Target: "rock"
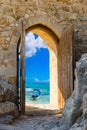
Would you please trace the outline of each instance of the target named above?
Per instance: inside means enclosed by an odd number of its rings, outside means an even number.
[[[5,124],[12,124],[13,122],[13,116],[9,115],[3,115],[5,116],[1,116],[0,119],[0,123]]]
[[[69,18],[70,22],[71,21],[77,20],[77,18],[76,14],[71,14],[71,16]]]
[[[82,114],[82,116],[78,118],[74,125],[72,126],[70,130],[78,130],[79,127],[79,130],[84,130],[84,125],[86,120],[83,116]]]
[[[0,102],[0,116],[6,115],[8,115],[6,114],[11,115],[15,118],[19,115],[19,113],[17,107],[14,103],[10,102]]]
[[[81,99],[82,100],[83,100],[83,96],[87,91],[87,54],[83,54],[85,55],[82,55],[81,59],[77,62],[76,63],[75,76],[75,80],[74,84],[75,88],[73,93],[74,95],[73,96],[77,98],[80,97]]]
[[[57,128],[56,130],[69,130],[70,126],[68,124],[64,124],[58,127]],[[51,129],[54,130],[56,129]]]
[[[87,93],[83,95],[83,109],[87,108]]]
[[[78,18],[82,21],[87,21],[87,16],[81,15],[80,14]]]
[[[69,130],[83,130],[83,127],[78,127],[76,128],[72,128]]]
[[[87,120],[85,120],[84,127],[84,129],[82,130],[87,130]]]
[[[87,109],[86,107],[83,111],[83,115],[86,119],[87,117]]]
[[[85,119],[84,119],[82,115],[81,117],[79,117],[77,121],[75,123],[71,128],[70,130],[84,130]]]
[[[20,130],[11,125],[4,124],[0,124],[0,129],[3,130]]]
[[[16,86],[10,84],[7,80],[3,79],[0,79],[0,102],[9,101],[16,102],[17,98],[17,93]]]
[[[7,32],[3,32],[2,31],[1,36],[6,37],[10,36],[9,35],[9,33]]]
[[[80,99],[77,99],[72,96],[72,97],[69,98],[66,103],[63,111],[64,120],[71,125],[74,124],[74,123],[77,119],[80,115],[81,117],[82,112],[81,108],[80,110],[81,103]]]
[[[75,86],[74,91],[72,94],[72,95],[66,102],[63,112],[63,114],[65,121],[72,125],[76,122],[76,121],[81,115],[83,111],[83,109],[87,107],[87,54],[83,54],[85,55],[82,55],[81,59],[76,63],[75,76],[76,78],[74,86]]]

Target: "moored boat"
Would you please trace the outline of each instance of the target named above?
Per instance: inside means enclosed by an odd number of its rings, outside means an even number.
[[[35,100],[39,99],[41,94],[40,90],[38,89],[34,89],[32,95],[32,99]]]

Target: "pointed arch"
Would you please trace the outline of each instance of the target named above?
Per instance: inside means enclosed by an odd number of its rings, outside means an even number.
[[[48,47],[50,56],[50,105],[49,103],[48,107],[58,108],[58,45],[60,40],[60,36],[61,37],[59,33],[55,31],[54,33],[54,31],[51,27],[44,23],[38,23],[36,24],[35,24],[31,26],[29,26],[26,30],[26,32],[32,32],[38,35],[44,40]],[[55,85],[54,83],[55,81]]]
[[[30,16],[30,18],[29,19],[25,19],[25,30],[26,32],[30,31],[37,34],[42,37],[42,39],[46,42],[48,47],[50,51],[50,67],[51,85],[51,94],[52,92],[51,99],[51,104],[50,102],[51,107],[59,108],[63,108],[64,104],[66,100],[70,95],[72,93],[73,85],[73,78],[72,74],[73,68],[73,44],[72,40],[73,36],[73,27],[71,26],[65,29],[59,26],[57,22],[47,15],[46,14],[44,15]],[[17,29],[13,31],[13,35],[11,39],[10,45],[15,47],[16,48],[17,48],[18,42],[19,39],[22,31],[21,29],[21,25],[20,23]],[[17,77],[17,74],[13,76]],[[16,65],[15,68],[17,68]]]

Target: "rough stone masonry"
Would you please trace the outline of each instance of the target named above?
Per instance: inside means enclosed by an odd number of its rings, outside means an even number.
[[[16,77],[13,76],[16,75],[16,71],[15,67],[17,64],[16,54],[18,39],[15,40],[15,36],[16,37],[20,36],[20,32],[17,30],[21,30],[20,25],[20,19],[23,18],[25,19],[25,23],[30,17],[35,17],[40,15],[44,16],[45,14],[51,17],[51,21],[56,21],[57,24],[58,22],[58,26],[62,26],[63,29],[65,29],[68,25],[73,24],[74,26],[74,40],[73,38],[74,46],[74,60],[76,61],[80,59],[81,55],[82,54],[87,52],[87,48],[86,44],[87,40],[87,4],[86,6],[87,1],[85,0],[61,0],[42,0],[44,1],[38,0],[14,0],[1,0],[0,3],[0,76],[3,77],[7,78],[6,74],[8,73],[9,77],[8,75],[9,78],[11,74],[11,78],[8,79],[14,84],[16,83]]]
[[[46,14],[51,17],[51,21],[56,21],[60,27],[61,25],[63,29],[67,27],[68,25],[73,24],[74,26],[74,49],[75,54],[74,55],[75,61],[79,60],[82,54],[86,52],[87,52],[87,48],[86,44],[87,40],[87,7],[86,5],[87,1],[85,0],[62,0],[42,0],[44,1],[38,0],[18,0],[20,1],[14,0],[1,0],[0,3],[0,76],[3,77],[7,77],[6,75],[8,72],[9,78],[11,74],[11,78],[8,79],[13,83],[17,82],[16,81],[16,78],[13,76],[17,74],[16,73],[15,67],[17,64],[16,55],[16,51],[17,47],[18,39],[15,40],[15,37],[19,36],[20,34],[21,33],[16,30],[20,30],[20,19],[23,18],[24,18],[27,23],[27,19],[28,19],[35,16],[40,15],[44,16]]]
[[[15,84],[16,82],[16,77],[14,77],[14,76],[16,72],[15,66],[17,65],[16,54],[16,53],[18,38],[16,42],[15,37],[16,37],[20,35],[19,31],[16,30],[21,30],[20,27],[20,19],[23,18],[24,18],[25,21],[31,17],[37,16],[38,15],[42,15],[46,14],[51,17],[52,20],[57,22],[60,27],[61,25],[64,30],[68,25],[73,24],[74,26],[74,37],[73,41],[74,45],[74,64],[75,66],[75,61],[78,61],[81,57],[82,54],[87,52],[87,0],[40,0],[0,0],[0,77],[8,79],[12,84]],[[65,119],[70,121],[70,125],[71,124],[75,122],[77,117],[83,112],[83,115],[86,119],[87,109],[86,111],[87,94],[84,92],[86,88],[86,73],[84,67],[83,62],[82,64],[81,62],[81,69],[78,69],[76,72],[79,78],[79,85],[78,87],[74,89],[77,91],[75,91],[72,96],[73,97],[73,101],[71,97],[66,103],[66,105],[64,110],[65,115]],[[71,102],[69,101],[72,100],[73,107],[71,111],[72,111],[71,114],[72,116],[68,115],[68,117],[66,117],[66,112],[67,114],[68,108],[66,111],[67,104]],[[79,103],[81,110],[80,108],[79,115],[77,112],[77,107],[79,107],[74,105],[78,103]],[[11,105],[13,111],[14,104],[11,103],[11,104],[7,102],[5,105]],[[73,116],[72,112],[73,113],[74,111],[77,115],[76,115],[74,120]],[[83,92],[84,94],[84,95],[80,97],[79,97],[78,93],[81,92],[81,96]],[[83,81],[85,83],[83,86],[84,89],[83,89],[79,86],[82,85]],[[84,124],[84,129],[86,130],[87,126],[85,124],[87,124],[87,123]],[[81,60],[82,63],[84,59],[83,57]],[[8,74],[9,76],[9,78],[8,78],[6,74]],[[76,100],[76,97],[78,97],[78,100]],[[78,72],[79,70],[82,72]],[[10,78],[10,74],[11,74],[11,78]],[[78,67],[80,66],[78,65],[77,65]],[[2,104],[1,104],[2,106],[4,105]],[[84,111],[83,109],[84,106]],[[84,77],[83,75],[84,73]]]

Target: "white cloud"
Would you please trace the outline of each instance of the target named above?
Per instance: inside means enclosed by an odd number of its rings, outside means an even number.
[[[41,80],[37,78],[34,79],[35,82],[44,83],[49,83],[50,82],[49,78],[48,80]]]
[[[27,57],[31,57],[36,54],[37,50],[41,48],[47,48],[47,45],[45,43],[39,36],[35,39],[35,37],[33,33],[31,32],[30,32],[26,34],[26,51],[25,56]]]
[[[35,78],[34,80],[35,82],[39,82],[41,81],[37,78]]]
[[[46,83],[50,82],[49,78],[48,80],[43,80],[42,82]]]

